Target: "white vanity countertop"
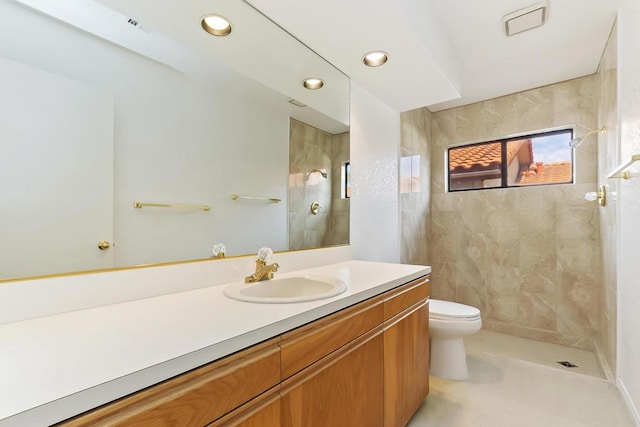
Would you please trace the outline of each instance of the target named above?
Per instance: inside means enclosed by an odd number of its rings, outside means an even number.
[[[225,284],[6,324],[0,327],[0,426],[46,425],[54,423],[222,357],[364,300],[429,273],[430,267],[357,261],[348,261],[279,275],[278,277],[306,274],[322,275],[341,279],[347,283],[347,291],[330,299],[292,304],[259,304],[235,301],[223,296]]]

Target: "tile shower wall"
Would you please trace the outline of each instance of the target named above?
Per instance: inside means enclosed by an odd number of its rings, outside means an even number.
[[[430,212],[430,193],[431,146],[430,142],[431,130],[431,112],[424,107],[401,114],[401,139],[400,184],[401,263],[428,265],[428,237],[431,219]]]
[[[591,348],[599,330],[599,314],[602,279],[598,208],[595,203],[585,201],[584,194],[597,188],[597,143],[596,139],[587,140],[575,153],[575,184],[511,189],[499,189],[452,193],[445,193],[445,154],[447,147],[464,143],[488,140],[522,132],[532,132],[559,126],[574,125],[577,136],[597,127],[597,79],[590,76],[432,114],[431,230],[429,236],[429,260],[432,267],[432,297],[473,305],[481,310],[484,328],[514,335],[583,348]]]
[[[617,26],[614,26],[596,76],[599,86],[598,126],[607,126],[607,134],[599,135],[598,146],[598,174],[599,182],[606,185],[608,197],[607,204],[604,208],[600,209],[600,234],[602,249],[603,285],[600,289],[600,321],[598,339],[598,344],[606,359],[611,370],[615,375],[616,367],[617,277],[617,231],[618,204],[617,197],[610,197],[619,191],[618,186],[619,180],[606,180],[607,173],[616,168],[619,162],[618,149],[617,88]]]
[[[349,133],[332,135],[291,118],[290,125],[289,172],[289,249],[294,250],[349,243],[349,199],[341,199],[340,186],[342,165],[349,159]],[[311,206],[314,201],[320,203],[320,212],[315,215],[311,213]],[[312,170],[319,169],[327,174],[327,178]]]

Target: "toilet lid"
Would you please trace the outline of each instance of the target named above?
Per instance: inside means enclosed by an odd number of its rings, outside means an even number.
[[[446,301],[431,299],[429,301],[429,309],[430,317],[435,318],[451,318],[473,320],[480,318],[480,311],[474,307],[462,304]]]

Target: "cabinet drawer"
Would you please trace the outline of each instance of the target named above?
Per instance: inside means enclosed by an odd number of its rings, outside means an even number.
[[[375,298],[368,301],[346,309],[336,314],[331,315],[283,335],[280,343],[281,349],[281,379],[283,380],[298,372],[361,335],[382,323],[383,319],[383,309],[382,298]]]
[[[385,294],[384,303],[384,320],[387,320],[411,306],[429,297],[430,292],[429,283],[429,276],[425,276],[420,278],[399,287]]]
[[[229,356],[136,393],[59,424],[63,426],[200,426],[204,426],[269,389],[280,383],[280,353],[276,338]]]
[[[207,427],[281,427],[281,412],[280,395],[278,391],[281,389],[279,385],[257,397],[208,425]]]

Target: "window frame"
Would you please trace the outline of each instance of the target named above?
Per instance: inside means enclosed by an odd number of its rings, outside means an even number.
[[[351,188],[350,176],[351,168],[350,161],[348,160],[344,162],[343,172],[344,174],[342,181],[342,191],[343,199],[350,199],[351,194],[350,193]]]
[[[570,132],[570,140],[574,139],[575,133],[574,127],[564,127],[534,132],[524,133],[503,138],[463,144],[448,147],[446,152],[445,161],[445,169],[446,177],[445,181],[447,186],[446,193],[452,193],[470,191],[476,191],[502,189],[509,188],[519,188],[536,187],[571,184],[575,184],[575,148],[571,148],[571,181],[567,182],[548,183],[524,185],[508,185],[507,144],[512,141],[516,141],[524,139],[550,136]],[[499,170],[501,174],[501,185],[499,186],[458,189],[452,189],[451,182],[450,155],[451,150],[490,144],[501,143],[501,164]]]

